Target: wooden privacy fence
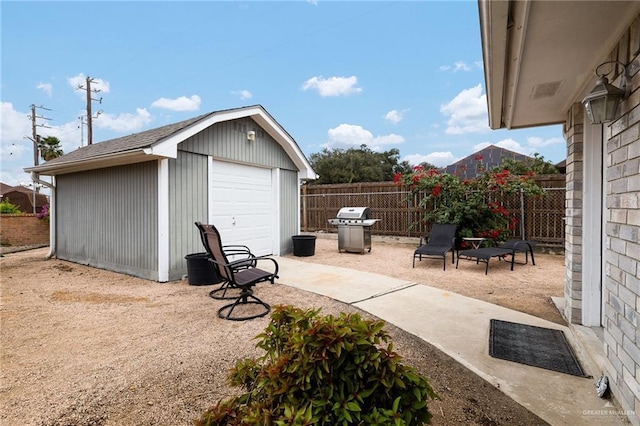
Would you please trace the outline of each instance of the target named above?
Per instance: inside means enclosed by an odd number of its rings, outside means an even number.
[[[304,185],[301,190],[301,230],[305,232],[337,232],[337,228],[329,224],[328,220],[335,217],[341,207],[370,207],[372,218],[381,219],[370,229],[373,235],[419,237],[427,234],[429,226],[421,223],[421,218],[424,211],[419,205],[419,201],[423,198],[422,194],[412,195],[407,187],[389,182],[375,183],[336,184],[322,185]],[[514,230],[512,237],[530,239],[542,244],[561,247],[564,243],[565,189],[565,175],[544,175],[536,178],[536,183],[544,189],[544,195],[540,197],[528,197],[521,194],[503,195],[499,201],[520,219],[520,226]]]

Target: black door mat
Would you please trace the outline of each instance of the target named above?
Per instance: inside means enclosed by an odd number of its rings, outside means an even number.
[[[490,356],[497,358],[581,377],[587,377],[561,330],[557,330],[504,321],[491,319],[490,324],[489,351]]]

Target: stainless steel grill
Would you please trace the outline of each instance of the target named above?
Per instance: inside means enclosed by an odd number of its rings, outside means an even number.
[[[367,207],[344,207],[339,210],[336,218],[327,220],[329,223],[338,227],[338,247],[339,251],[356,252],[364,254],[366,250],[371,251],[371,226],[380,220],[378,219],[370,219],[370,209]]]

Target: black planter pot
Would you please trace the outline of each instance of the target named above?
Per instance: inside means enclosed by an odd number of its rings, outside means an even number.
[[[315,246],[316,236],[310,235],[297,235],[292,237],[294,249],[293,254],[298,257],[313,256],[315,252]]]

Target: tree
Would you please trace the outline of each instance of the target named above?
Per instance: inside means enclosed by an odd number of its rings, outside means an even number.
[[[522,175],[532,172],[539,175],[556,174],[559,172],[556,166],[549,161],[545,160],[543,156],[538,153],[534,153],[533,160],[519,161],[512,158],[505,158],[500,166],[493,169],[495,171],[507,170],[513,174]]]
[[[311,154],[310,159],[312,167],[320,177],[312,183],[319,184],[347,183],[362,182],[377,182],[390,181],[399,166],[404,168],[404,163],[398,164],[399,150],[394,148],[388,151],[380,152],[375,152],[363,144],[360,148],[340,149],[336,148],[332,150],[325,148],[319,153]]]
[[[419,167],[425,170],[436,169],[438,168],[434,165],[425,161],[416,166],[413,165],[406,160],[405,160],[400,163],[394,167],[394,174],[408,174],[413,172],[414,168]]]
[[[38,146],[41,158],[46,161],[48,161],[61,156],[64,154],[60,146],[61,142],[57,137],[49,136],[39,140],[39,144]]]

